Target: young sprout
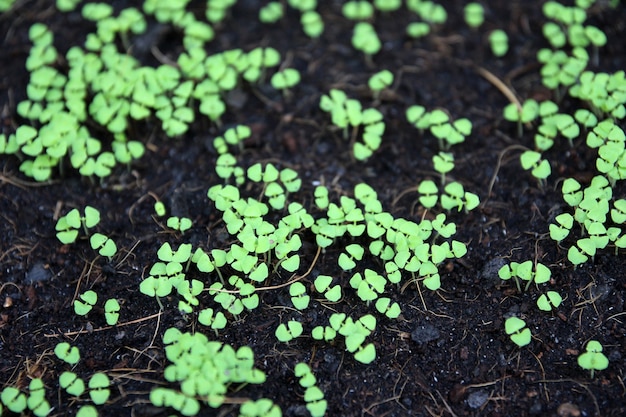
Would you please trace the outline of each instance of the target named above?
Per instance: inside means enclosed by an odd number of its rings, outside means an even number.
[[[521,137],[523,132],[522,127],[523,124],[528,124],[538,117],[539,105],[535,99],[527,99],[522,104],[521,109],[514,103],[510,103],[503,109],[503,115],[506,120],[513,122],[517,122],[518,128],[518,137]]]
[[[248,400],[242,404],[239,410],[239,417],[282,417],[282,412],[278,405],[274,404],[272,400],[266,398],[262,398],[256,401]]]
[[[74,309],[76,314],[79,315],[84,316],[88,314],[96,303],[98,298],[98,296],[96,292],[92,290],[89,290],[79,295],[78,299],[74,300]]]
[[[440,151],[437,155],[434,155],[432,159],[435,171],[439,172],[441,175],[441,186],[445,185],[446,173],[450,172],[454,167],[454,156],[452,153],[444,152]]]
[[[285,99],[289,99],[291,97],[291,93],[290,88],[291,88],[299,83],[301,78],[299,71],[293,68],[287,68],[277,72],[271,77],[271,83],[274,88],[278,90],[281,90]]]
[[[303,387],[303,388],[307,388],[315,385],[317,381],[310,368],[307,363],[302,362],[298,362],[294,368],[294,375],[299,378],[299,385]]]
[[[171,216],[167,219],[166,224],[170,229],[181,231],[179,232],[183,233],[188,230],[192,227],[192,222],[190,218],[184,217]]]
[[[88,383],[90,397],[94,404],[99,405],[105,404],[110,395],[110,381],[107,375],[98,371],[97,373],[93,374]]]
[[[607,368],[609,364],[608,358],[602,353],[603,347],[600,342],[594,340],[590,340],[585,347],[585,352],[580,355],[577,360],[579,366],[584,369],[590,370],[591,378],[594,378],[594,370],[603,370]]]
[[[327,300],[332,302],[336,302],[340,300],[342,295],[340,285],[336,285],[331,288],[330,284],[332,283],[333,278],[329,276],[325,275],[318,275],[314,282],[314,284],[316,291],[323,294]]]
[[[98,417],[99,415],[97,410],[94,406],[90,405],[84,405],[79,408],[79,409],[76,414],[76,417]]]
[[[271,1],[259,9],[259,20],[263,23],[275,23],[279,21],[283,16],[283,6],[281,2],[277,1]]]
[[[531,170],[532,175],[539,181],[540,187],[545,183],[545,179],[551,174],[551,168],[549,162],[546,160],[542,159],[542,155],[538,152],[529,150],[527,150],[520,155],[520,160],[522,167],[526,170]]]
[[[304,399],[306,403],[306,407],[312,417],[322,417],[326,414],[327,404],[327,400],[324,399],[324,395],[322,391],[316,386],[309,386],[305,391],[304,395]]]
[[[361,245],[357,244],[350,244],[345,248],[345,252],[341,253],[338,259],[338,265],[345,271],[350,271],[356,267],[356,261],[362,260],[365,250]]]
[[[352,38],[352,44],[354,48],[361,51],[365,54],[366,60],[369,65],[373,65],[372,56],[376,54],[380,51],[382,44],[373,26],[369,23],[364,22],[360,22],[355,25]]]
[[[14,413],[20,414],[26,409],[27,405],[27,399],[25,394],[20,392],[20,390],[14,387],[8,386],[2,390],[2,392],[0,395],[0,401],[6,406],[8,410]],[[0,409],[1,412],[1,406]]]
[[[61,342],[56,345],[54,351],[55,354],[58,358],[71,365],[77,364],[80,359],[80,354],[79,350],[76,346],[72,346],[66,342]]]
[[[297,321],[291,320],[286,323],[288,324],[282,323],[276,328],[275,335],[278,340],[282,342],[288,342],[295,338],[299,337],[303,331],[303,327],[301,323]]]
[[[526,327],[526,322],[518,317],[513,316],[506,319],[505,324],[505,330],[508,335],[512,341],[520,347],[526,346],[530,343],[532,336],[530,329]]]
[[[402,0],[374,0],[374,7],[378,10],[385,13],[398,10],[401,6],[402,4]]]
[[[311,336],[316,340],[323,340],[327,342],[335,339],[337,333],[332,327],[326,326],[316,326],[312,331]]]
[[[104,307],[105,317],[106,321],[109,326],[113,326],[117,324],[119,317],[119,312],[121,308],[119,302],[114,298],[108,299],[105,303]]]
[[[33,378],[29,384],[29,395],[27,401],[27,407],[32,411],[35,416],[40,417],[44,417],[51,413],[52,408],[49,403],[45,398],[45,387],[43,381],[39,378]]]
[[[320,37],[324,30],[324,23],[320,15],[316,11],[312,10],[308,10],[303,13],[300,20],[304,33],[311,38],[316,38]]]
[[[105,235],[100,233],[94,233],[90,238],[90,244],[93,250],[97,250],[101,256],[105,256],[110,259],[115,255],[117,251],[117,247],[114,241]]]
[[[299,310],[303,310],[307,308],[309,304],[310,300],[310,296],[306,293],[306,289],[304,285],[300,282],[294,282],[290,287],[289,291],[293,305]]]
[[[371,76],[368,81],[368,85],[373,94],[375,102],[379,100],[381,92],[385,89],[390,87],[393,83],[394,79],[393,73],[388,70],[383,70],[376,73]]]
[[[503,30],[497,29],[490,33],[489,37],[489,41],[493,55],[497,57],[501,57],[505,55],[508,51],[508,36]]]
[[[352,20],[367,20],[372,18],[374,14],[374,9],[373,5],[369,2],[365,0],[351,0],[343,4],[342,13],[345,18]]]
[[[550,237],[557,242],[560,242],[568,236],[573,225],[574,218],[571,214],[567,213],[563,213],[555,217],[556,224],[550,224],[549,229]]]
[[[541,295],[538,299],[536,303],[539,309],[543,311],[551,311],[559,307],[562,301],[560,294],[554,291],[547,291],[546,293]]]
[[[401,310],[397,302],[392,303],[390,299],[386,297],[382,297],[384,298],[379,298],[376,302],[375,307],[381,314],[385,314],[389,318],[393,319],[397,318],[400,314]]]
[[[423,22],[413,22],[408,24],[405,30],[406,33],[409,37],[417,39],[428,35],[430,32],[430,24]]]
[[[464,8],[464,18],[467,25],[474,29],[478,28],[483,24],[484,20],[484,7],[479,3],[473,2],[467,4]]]
[[[73,372],[69,371],[64,371],[59,377],[59,384],[61,388],[65,389],[67,393],[73,396],[78,397],[82,395],[85,390],[85,386],[84,381]]]

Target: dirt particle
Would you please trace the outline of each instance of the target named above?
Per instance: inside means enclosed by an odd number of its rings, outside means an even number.
[[[579,417],[581,414],[579,409],[578,406],[568,402],[569,403],[564,403],[559,406],[557,410],[557,415],[561,417]]]

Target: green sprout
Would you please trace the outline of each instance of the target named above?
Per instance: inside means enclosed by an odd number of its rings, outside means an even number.
[[[378,299],[375,304],[376,309],[382,314],[385,314],[388,318],[395,319],[400,315],[401,311],[400,307],[397,302],[393,302],[388,298],[384,297]]]
[[[489,41],[493,55],[497,57],[501,57],[505,55],[508,51],[509,46],[508,43],[508,36],[503,30],[497,29],[490,33],[489,37]]]
[[[352,20],[367,20],[372,18],[374,14],[374,9],[373,5],[369,2],[365,0],[351,0],[343,4],[342,9],[342,13],[345,18]]]
[[[562,301],[560,294],[554,291],[547,291],[546,293],[541,295],[538,299],[536,303],[539,309],[543,311],[551,311],[559,307]]]
[[[374,100],[377,101],[379,100],[381,92],[385,89],[390,87],[393,83],[394,79],[393,73],[388,70],[383,70],[376,73],[371,76],[368,81],[368,85],[371,91],[373,92]]]
[[[79,408],[79,409],[76,414],[76,417],[98,417],[98,414],[99,415],[97,410],[94,406],[90,405],[84,405]]]
[[[467,25],[472,28],[475,29],[479,27],[483,24],[484,20],[484,7],[479,3],[473,2],[467,4],[464,8],[464,18]]]
[[[306,289],[304,285],[300,282],[294,282],[290,287],[289,291],[293,305],[299,310],[303,310],[307,308],[309,304],[310,300],[310,296],[306,293]]]
[[[423,180],[419,185],[417,189],[418,193],[420,194],[419,199],[420,204],[426,208],[430,209],[434,207],[437,203],[439,197],[438,195],[439,191],[437,186],[434,181],[430,180]],[[434,163],[434,156],[433,161]]]
[[[452,153],[444,152],[440,152],[436,155],[434,155],[432,159],[435,171],[439,172],[441,175],[441,185],[445,185],[446,173],[447,173],[454,169],[454,156]]]
[[[282,342],[288,342],[295,338],[299,337],[303,331],[303,327],[301,323],[295,320],[291,320],[286,323],[288,324],[282,323],[276,328],[275,335],[278,340]]]
[[[271,78],[271,83],[274,88],[282,91],[283,95],[286,99],[290,97],[291,93],[290,89],[299,83],[301,78],[299,71],[293,68],[287,68],[282,70],[275,73]]]
[[[374,7],[378,10],[385,13],[398,10],[402,5],[402,0],[374,0]]]
[[[590,340],[585,347],[585,352],[580,355],[577,360],[579,366],[584,369],[590,370],[592,379],[594,376],[594,371],[599,370],[603,370],[607,368],[609,364],[608,358],[602,353],[603,347],[600,342],[594,340]]]
[[[99,233],[94,233],[90,238],[90,244],[93,249],[98,251],[101,256],[105,256],[111,259],[115,255],[117,251],[117,247],[114,241],[110,238],[103,234]]]
[[[240,408],[239,413],[239,417],[282,417],[282,412],[278,405],[274,404],[272,400],[266,398],[262,398],[255,401],[249,400],[243,403]]]
[[[545,183],[545,179],[551,174],[551,169],[550,164],[547,160],[543,159],[541,153],[532,150],[528,150],[523,152],[520,156],[520,161],[523,169],[527,170],[531,170],[532,175],[539,181],[540,187]]]
[[[224,314],[220,311],[216,312],[211,308],[207,308],[200,311],[198,315],[198,322],[206,326],[209,326],[217,333],[218,330],[224,329],[227,323],[227,320]]]
[[[368,64],[373,65],[371,57],[379,52],[382,46],[381,42],[374,28],[370,23],[364,22],[360,22],[355,25],[352,38],[352,44],[355,49],[362,51],[365,55]],[[363,1],[362,3],[367,3]]]
[[[20,390],[14,387],[8,386],[2,390],[2,392],[0,395],[0,401],[6,406],[8,410],[14,413],[22,413],[26,409],[27,405],[27,398],[25,394],[20,392]]]
[[[307,363],[302,362],[298,362],[294,368],[294,372],[295,376],[299,378],[299,385],[305,388],[315,385],[317,381],[310,368]]]
[[[264,6],[259,9],[259,20],[263,23],[269,24],[274,23],[281,19],[284,13],[283,6],[280,1],[271,1]]]
[[[188,230],[192,227],[192,220],[186,217],[171,216],[167,219],[166,224],[170,229],[181,231],[179,232],[183,233]]]
[[[535,99],[526,99],[519,108],[516,103],[510,103],[503,109],[503,115],[506,120],[513,122],[517,122],[518,126],[518,137],[521,137],[523,132],[522,127],[523,124],[528,124],[534,120],[535,120],[538,115],[539,109],[539,105]]]
[[[520,347],[526,346],[530,343],[532,336],[530,329],[526,327],[526,322],[518,317],[513,316],[506,319],[505,324],[505,330],[508,335],[512,341]]]
[[[34,415],[38,417],[42,417],[46,416],[51,412],[52,408],[48,402],[45,397],[45,387],[42,379],[38,378],[33,378],[29,384],[29,393],[27,401],[27,407],[32,411]]]
[[[110,395],[110,388],[109,390],[110,382],[108,376],[103,373],[99,372],[94,374],[93,374],[88,383],[90,397],[94,404],[99,405],[105,404]]]
[[[555,217],[556,224],[554,223],[549,225],[549,229],[550,237],[557,242],[561,242],[563,240],[568,236],[573,225],[574,219],[572,215],[568,213],[563,213]]]
[[[76,314],[79,315],[84,316],[88,314],[96,303],[98,298],[98,296],[96,292],[92,290],[89,290],[79,295],[78,299],[74,300],[74,309]]]
[[[54,351],[55,355],[60,359],[71,365],[75,365],[80,359],[80,354],[79,350],[76,346],[72,346],[66,342],[61,342],[56,345]]]
[[[427,36],[430,32],[430,24],[423,22],[413,22],[408,24],[405,31],[408,36],[415,39],[420,38]]]
[[[551,275],[550,269],[544,265],[538,262],[533,265],[533,261],[528,260],[521,263],[512,262],[501,267],[498,272],[499,277],[503,280],[508,280],[513,278],[516,284],[518,291],[522,291],[520,284],[520,281],[527,281],[523,291],[527,291],[531,283],[539,284],[549,282]]]
[[[116,298],[111,298],[106,301],[104,306],[105,318],[108,325],[112,326],[116,325],[119,319],[119,312],[121,308],[119,303]]]
[[[336,302],[340,300],[342,295],[340,285],[330,286],[334,278],[326,275],[318,275],[314,282],[314,284],[316,291],[324,295],[327,300],[332,302]]]
[[[332,327],[326,326],[317,326],[311,331],[311,336],[316,340],[323,340],[327,342],[331,341],[335,339],[337,333]]]
[[[302,13],[300,21],[302,27],[305,34],[311,38],[319,38],[324,30],[324,23],[319,13],[313,10],[309,10]]]
[[[65,389],[67,393],[73,396],[78,397],[82,395],[85,391],[85,385],[84,381],[73,372],[69,371],[65,371],[59,375],[59,384],[61,388]]]

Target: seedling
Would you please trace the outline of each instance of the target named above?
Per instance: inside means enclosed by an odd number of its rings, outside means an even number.
[[[324,30],[324,23],[320,15],[316,11],[312,10],[308,10],[303,13],[300,20],[304,33],[311,38],[319,38]]]
[[[551,173],[551,168],[549,163],[547,160],[543,159],[540,153],[535,151],[527,150],[520,155],[520,160],[522,167],[526,170],[531,170],[532,175],[539,181],[540,186],[543,186],[545,184],[545,180]]]
[[[388,318],[395,319],[400,315],[401,311],[400,307],[397,302],[393,302],[388,298],[384,297],[378,299],[375,304],[376,308],[381,314],[385,314]]]
[[[76,417],[98,417],[99,415],[97,410],[94,406],[90,405],[84,405],[82,406],[81,406],[76,414]]]
[[[550,224],[549,229],[550,237],[557,242],[560,242],[568,236],[573,225],[574,219],[572,215],[568,213],[563,213],[555,217],[556,224]]]
[[[434,169],[441,174],[441,186],[445,185],[446,173],[450,172],[454,167],[454,157],[452,153],[444,152],[439,152],[438,154],[433,156],[432,161],[433,161]]]
[[[109,258],[109,260],[115,255],[117,251],[117,247],[114,241],[105,235],[100,233],[94,233],[90,238],[90,244],[93,249],[98,251],[101,256],[105,256]]]
[[[365,250],[361,245],[355,244],[350,244],[344,249],[347,250],[339,255],[338,262],[339,266],[345,271],[350,271],[356,267],[356,261],[362,260]]]
[[[413,22],[408,24],[405,31],[408,36],[416,39],[421,38],[427,36],[430,32],[430,24],[423,22]]]
[[[603,370],[607,368],[609,364],[608,358],[602,353],[603,347],[600,342],[594,340],[590,340],[585,347],[585,352],[580,355],[577,360],[579,366],[584,369],[590,370],[591,378],[594,378],[594,371],[599,370]]]
[[[342,295],[340,285],[336,285],[332,287],[330,285],[332,282],[333,278],[329,276],[325,275],[318,275],[314,282],[315,289],[320,293],[324,294],[325,298],[329,301],[336,302],[340,300]]]
[[[27,407],[32,411],[35,416],[40,417],[44,417],[48,415],[52,409],[49,403],[45,397],[45,387],[43,381],[39,378],[33,378],[29,384],[29,393],[27,401]]]
[[[188,230],[192,227],[192,220],[186,217],[172,216],[168,218],[166,223],[168,227],[174,230],[177,230],[183,233]]]
[[[259,20],[263,23],[269,24],[274,23],[281,19],[283,16],[283,6],[280,2],[276,1],[271,1],[264,6],[259,9]]]
[[[276,328],[275,335],[278,340],[282,342],[288,342],[295,338],[299,337],[303,331],[303,327],[301,323],[295,320],[291,320],[286,323],[288,324],[282,323]]]
[[[509,335],[511,340],[520,347],[526,346],[530,343],[532,336],[530,329],[526,327],[526,322],[518,317],[513,316],[506,319],[505,324],[505,332]]]
[[[271,78],[271,83],[274,88],[278,90],[282,91],[284,97],[288,99],[291,95],[290,87],[291,88],[299,83],[301,78],[298,70],[291,68],[287,68],[275,73]]]
[[[497,29],[490,33],[489,37],[489,41],[493,55],[497,57],[501,57],[505,55],[508,51],[508,36],[503,30]]]
[[[121,308],[119,303],[117,299],[111,298],[113,299],[108,299],[105,303],[104,307],[105,317],[106,321],[109,326],[113,326],[116,325],[119,319],[119,312]]]
[[[316,326],[312,331],[311,336],[316,340],[323,340],[327,342],[335,339],[337,332],[332,327],[326,326]]]
[[[300,282],[294,282],[290,287],[289,291],[293,305],[299,310],[303,310],[307,308],[309,304],[310,300],[310,296],[306,293],[306,289],[304,285]]]
[[[367,63],[373,66],[372,60],[372,56],[379,52],[382,46],[381,42],[373,26],[369,23],[364,22],[360,22],[355,25],[352,40],[352,44],[355,49],[362,51],[365,55]],[[367,2],[361,1],[358,3],[365,3]]]
[[[88,314],[96,303],[98,298],[98,296],[96,292],[92,290],[89,290],[79,295],[78,299],[74,300],[74,309],[76,314],[79,315],[84,316]]]
[[[526,286],[524,287],[524,291],[528,290],[529,286],[533,281],[537,284],[545,283],[550,280],[551,272],[549,268],[538,262],[533,266],[533,261],[527,259],[527,261],[520,263],[515,262],[502,266],[498,272],[499,277],[504,280],[514,278],[518,291],[522,291],[519,280],[526,281]]]
[[[211,308],[206,308],[201,311],[198,316],[198,322],[215,330],[216,334],[218,330],[225,328],[227,320],[224,314],[220,311],[216,312]]]
[[[64,371],[59,377],[59,384],[61,388],[65,389],[67,393],[73,396],[78,397],[82,395],[85,391],[85,385],[84,381],[73,372],[69,371]]]
[[[239,417],[282,417],[282,412],[278,405],[274,404],[272,400],[266,398],[262,398],[255,401],[249,400],[242,404],[239,411]]]
[[[481,26],[484,21],[484,10],[483,6],[479,3],[468,3],[464,8],[464,16],[466,24],[471,28],[475,29]]]
[[[108,376],[103,373],[99,372],[94,374],[93,374],[88,383],[90,397],[94,404],[99,405],[105,404],[110,395],[110,388],[109,390],[110,382]]]
[[[371,76],[368,81],[368,85],[373,94],[375,102],[379,100],[381,92],[385,89],[390,87],[393,83],[394,79],[393,73],[388,70],[383,70],[376,73]]]
[[[26,409],[27,405],[27,399],[25,394],[20,392],[16,387],[6,386],[2,391],[0,395],[0,401],[6,406],[8,410],[14,413],[22,413]]]
[[[295,376],[299,378],[299,385],[303,387],[303,388],[307,388],[315,385],[317,381],[310,368],[307,364],[303,362],[298,362],[294,368],[294,372]]]
[[[420,194],[419,199],[420,204],[426,208],[430,209],[434,207],[437,203],[439,196],[438,194],[439,192],[438,188],[434,181],[430,180],[423,180],[419,185],[417,189],[418,193]],[[433,159],[434,162],[434,156]],[[443,179],[443,173],[442,176]]]
[[[364,0],[352,0],[345,3],[342,8],[342,13],[347,19],[354,20],[366,20],[371,19],[374,13],[374,9],[373,5],[369,2]]]
[[[518,107],[516,103],[510,103],[503,109],[503,115],[506,120],[513,122],[517,122],[518,128],[518,137],[521,137],[523,132],[522,125],[527,124],[535,120],[538,115],[539,105],[534,99],[528,99],[523,102],[522,107]]]
[[[80,359],[80,354],[79,350],[76,346],[72,346],[66,342],[62,342],[57,344],[54,350],[56,356],[60,359],[71,365],[75,365]]]
[[[558,308],[562,302],[562,298],[558,292],[552,291],[548,291],[544,294],[543,294],[538,298],[537,303],[538,308],[543,311],[551,311]]]
[[[323,392],[316,386],[312,386],[305,389],[304,399],[306,403],[306,407],[312,417],[322,417],[325,415],[327,407],[327,402],[324,398]]]

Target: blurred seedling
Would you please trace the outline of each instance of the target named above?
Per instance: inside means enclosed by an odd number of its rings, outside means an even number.
[[[508,36],[503,30],[497,29],[491,32],[489,36],[489,41],[492,52],[494,56],[499,57],[503,57],[508,51],[509,46],[508,41]]]
[[[299,71],[293,68],[287,68],[282,70],[275,73],[271,78],[270,82],[274,88],[281,91],[285,99],[289,100],[291,96],[291,88],[295,86],[300,82],[301,78]]]
[[[282,3],[278,1],[271,1],[259,9],[259,20],[263,23],[270,24],[275,23],[283,17],[284,12]]]
[[[476,29],[482,25],[484,21],[484,8],[480,3],[472,2],[465,5],[464,10],[464,18],[467,25],[472,29]]]
[[[380,98],[381,93],[392,85],[394,81],[394,77],[392,72],[388,70],[383,70],[376,73],[371,76],[368,81],[368,85],[373,95],[374,101],[378,102]]]
[[[503,115],[505,119],[511,122],[517,122],[518,130],[518,137],[522,138],[523,130],[523,125],[528,125],[537,118],[539,111],[539,105],[535,99],[527,99],[522,104],[520,108],[516,103],[510,103],[503,109]]]
[[[303,327],[301,323],[297,321],[293,320],[289,320],[286,324],[282,323],[278,326],[275,332],[275,335],[278,340],[282,342],[288,342],[295,338],[299,337],[303,331]]]
[[[311,38],[319,38],[324,30],[324,23],[319,13],[313,10],[309,10],[302,13],[300,21],[303,30],[305,34]]]

